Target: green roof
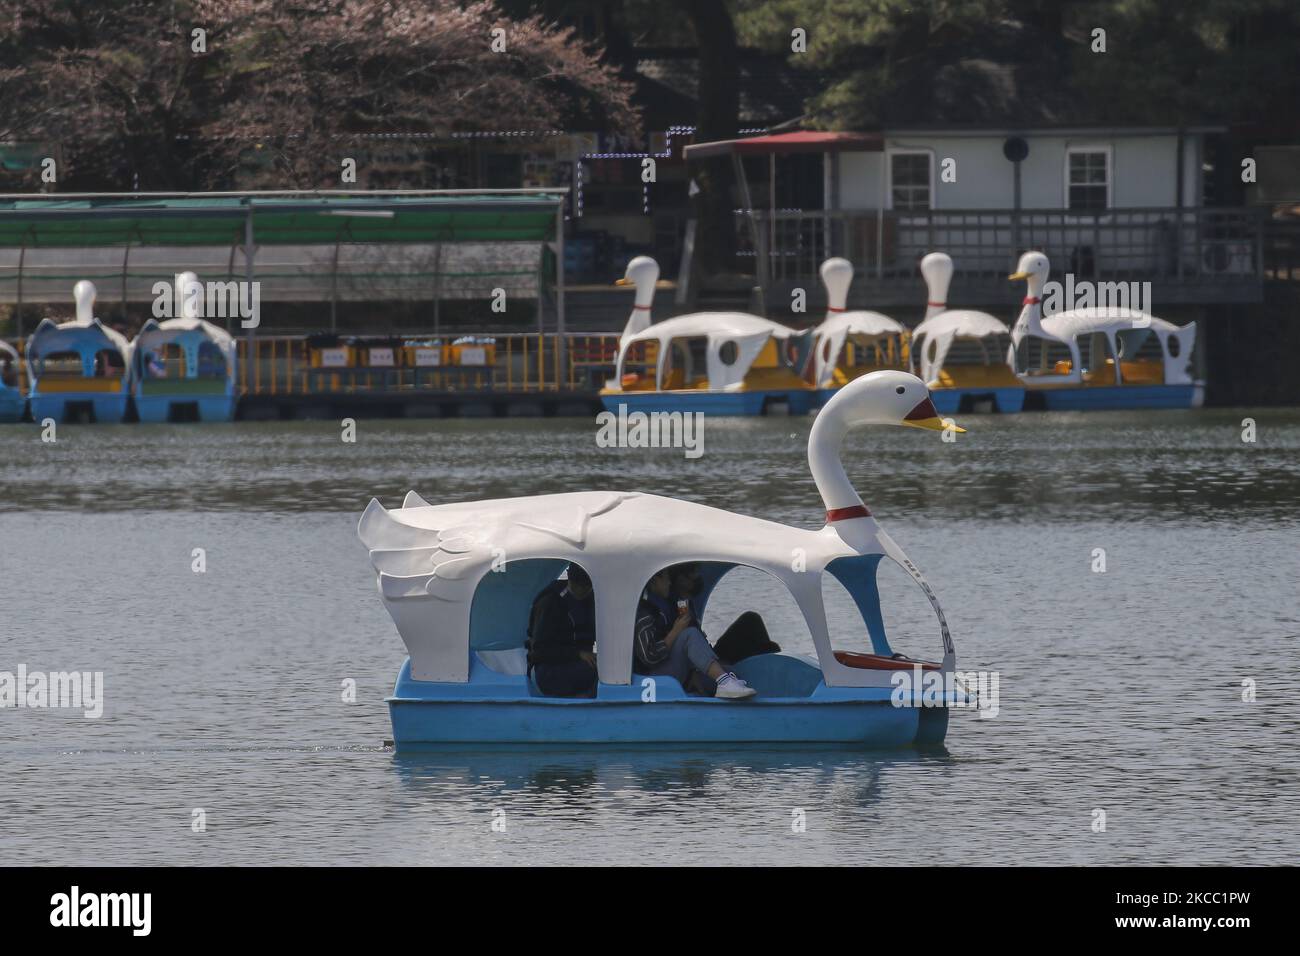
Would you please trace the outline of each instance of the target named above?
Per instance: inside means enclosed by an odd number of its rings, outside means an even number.
[[[564,192],[518,191],[383,194],[379,193],[128,194],[36,197],[0,196],[0,247],[54,248],[59,247],[242,245],[245,226],[251,204],[255,242],[259,245],[307,245],[345,243],[425,243],[432,242],[545,241],[554,238],[557,208],[564,202]]]

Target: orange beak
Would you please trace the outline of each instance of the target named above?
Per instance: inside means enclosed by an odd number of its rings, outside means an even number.
[[[905,417],[902,424],[913,427],[941,431],[951,430],[958,433],[965,433],[965,429],[957,425],[950,420],[945,420],[940,417],[931,399],[928,395]]]

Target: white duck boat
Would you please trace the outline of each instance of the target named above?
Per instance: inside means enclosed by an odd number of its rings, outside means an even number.
[[[50,418],[60,422],[86,417],[95,422],[121,422],[125,417],[129,400],[131,347],[123,335],[103,325],[92,313],[97,290],[91,282],[83,280],[75,284],[76,319],[60,324],[47,317],[36,328],[27,343],[26,357],[32,418],[38,422]]]
[[[852,264],[846,259],[836,257],[825,260],[819,272],[827,291],[827,316],[815,331],[814,356],[814,380],[819,391],[819,403],[828,400],[837,388],[862,375],[882,369],[908,369],[909,333],[905,326],[893,318],[875,311],[847,309],[847,300],[854,273]]]
[[[984,407],[997,412],[1012,413],[1021,411],[1025,397],[1025,386],[1007,366],[1004,356],[1010,339],[1010,331],[1005,323],[988,313],[970,310],[950,310],[947,306],[947,296],[954,268],[952,260],[946,253],[934,252],[922,258],[920,269],[927,286],[927,307],[924,319],[912,333],[912,367],[926,383],[940,412],[947,413],[974,411]]]
[[[879,371],[856,379],[839,390],[816,417],[808,443],[809,464],[825,508],[826,524],[817,530],[797,528],[672,498],[613,490],[433,505],[410,492],[401,507],[389,511],[372,499],[357,528],[376,572],[379,594],[409,652],[388,702],[398,751],[467,743],[601,743],[806,742],[885,746],[940,743],[946,733],[947,705],[970,702],[954,684],[956,657],[948,627],[931,588],[902,550],[882,529],[853,488],[838,457],[841,443],[850,428],[872,424],[944,429],[921,380],[903,371]],[[759,654],[736,663],[734,669],[758,694],[744,703],[690,695],[672,677],[643,677],[633,672],[633,633],[639,599],[648,579],[667,566],[688,561],[697,563],[705,586],[697,599],[700,618],[718,580],[738,565],[766,571],[794,597],[811,634],[816,660],[784,653]],[[533,598],[573,561],[588,572],[593,585],[599,682],[595,698],[544,697],[527,674],[523,645]],[[929,664],[895,656],[882,619],[875,572],[884,559],[897,562],[916,580],[935,609],[943,650],[941,661]],[[871,653],[836,651],[829,633],[822,588],[825,574],[843,583],[859,609]],[[921,684],[946,685],[921,707]],[[906,692],[900,672],[920,678]]]
[[[19,385],[19,376],[20,360],[17,350],[4,341],[0,339],[0,422],[16,422],[21,420],[26,408],[26,396],[22,394]]]
[[[812,408],[815,392],[803,376],[811,357],[812,335],[754,315],[735,312],[692,313],[651,324],[650,312],[659,271],[656,261],[643,255],[631,260],[619,285],[633,285],[636,293],[632,313],[620,338],[615,376],[600,393],[606,408],[617,413],[621,405],[629,412],[701,412],[713,415],[762,415],[779,409],[802,415]]]
[[[1204,402],[1204,382],[1194,377],[1193,351],[1196,341],[1196,322],[1181,327],[1138,310],[1120,307],[1083,308],[1043,316],[1041,299],[1051,268],[1046,254],[1030,251],[1020,258],[1016,272],[1007,278],[1028,282],[1022,310],[1013,331],[1007,361],[1026,386],[1028,406],[1057,410],[1160,408],[1196,408]]]
[[[233,419],[237,400],[236,385],[237,350],[233,337],[226,331],[200,318],[203,289],[193,271],[175,276],[176,299],[181,305],[181,316],[159,322],[153,318],[145,323],[133,344],[132,390],[140,422],[192,421],[229,421]]]

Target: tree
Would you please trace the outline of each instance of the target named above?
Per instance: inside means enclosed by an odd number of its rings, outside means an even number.
[[[176,4],[160,23],[156,3],[115,0],[85,8],[72,0],[0,0],[0,16],[17,27],[0,45],[5,61],[18,64],[0,73],[0,100],[9,105],[0,120],[0,140],[59,144],[74,183],[130,188],[252,186],[311,187],[338,183],[343,140],[358,133],[448,134],[561,128],[582,118],[583,124],[623,129],[636,123],[628,84],[572,34],[534,16],[508,20],[490,0],[461,5],[448,0],[300,0],[290,6],[266,0],[193,0]],[[206,53],[193,50],[193,29],[203,29]]]

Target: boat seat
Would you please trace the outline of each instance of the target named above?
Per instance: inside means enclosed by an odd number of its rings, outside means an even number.
[[[521,676],[527,673],[527,653],[523,647],[498,650],[479,650],[475,652],[483,665],[493,671],[502,674],[514,676]]]

